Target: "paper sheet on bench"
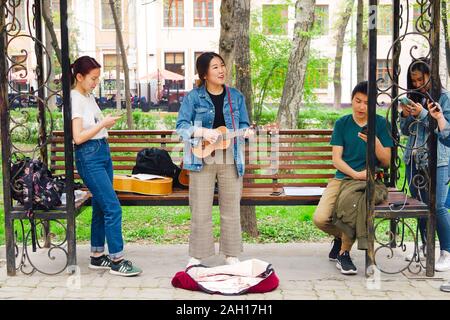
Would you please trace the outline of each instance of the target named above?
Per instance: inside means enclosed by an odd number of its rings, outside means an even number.
[[[322,195],[322,194],[325,189],[326,188],[316,187],[283,187],[285,195],[290,196],[315,196]]]
[[[147,180],[160,179],[164,179],[165,177],[157,175],[147,174],[133,174],[132,177],[142,180]]]

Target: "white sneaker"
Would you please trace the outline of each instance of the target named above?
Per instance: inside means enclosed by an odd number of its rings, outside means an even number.
[[[225,261],[227,265],[231,265],[239,263],[240,261],[237,257],[231,256],[227,256],[225,260]]]
[[[435,265],[435,270],[439,272],[447,271],[450,270],[450,252],[449,252],[445,250],[441,250],[440,252],[440,256],[438,261]]]
[[[421,245],[419,250],[421,251],[419,252],[414,252],[410,254],[408,254],[405,258],[406,261],[413,261],[411,260],[417,261],[417,256],[419,255],[420,262],[421,261],[426,261],[426,249],[425,245]]]
[[[191,266],[198,265],[202,264],[201,260],[193,257],[191,257],[186,266],[186,268],[190,267]]]
[[[445,283],[440,286],[440,290],[444,292],[450,292],[450,282],[446,282],[448,283]]]

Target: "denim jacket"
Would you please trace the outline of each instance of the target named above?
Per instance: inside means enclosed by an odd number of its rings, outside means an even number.
[[[193,134],[196,129],[202,127],[212,129],[215,115],[215,108],[211,99],[206,90],[205,85],[190,91],[183,101],[179,111],[176,126],[177,135],[180,135],[184,143],[184,152],[183,167],[188,170],[193,171],[200,171],[203,167],[203,160],[195,157],[191,150],[191,146],[197,145],[202,140],[199,138],[194,138]],[[237,89],[229,87],[231,98],[232,108],[236,130],[246,128],[250,126],[244,97]],[[238,176],[243,176],[245,169],[245,163],[244,152],[245,142],[242,136],[235,139],[236,143],[233,143],[233,154]],[[228,99],[228,94],[225,94],[224,100],[223,111],[226,126],[228,130],[233,131],[233,126]]]
[[[415,162],[418,164],[423,165],[427,164],[426,155],[428,148],[426,143],[428,135],[428,110],[424,108],[416,118],[409,116],[405,118],[400,116],[400,126],[402,134],[407,135],[408,139],[404,156],[404,160],[407,165],[410,162],[412,153],[414,148],[419,148],[414,151],[416,154]],[[450,118],[450,93],[443,89],[438,103],[441,105],[447,124],[444,131],[434,130],[438,137],[437,150],[437,167],[449,165],[450,153],[449,147],[450,145],[450,125],[448,122]],[[414,123],[414,121],[418,121],[421,123]],[[417,135],[411,134],[417,132]]]

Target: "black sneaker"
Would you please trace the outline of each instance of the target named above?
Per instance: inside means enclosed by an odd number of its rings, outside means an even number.
[[[350,257],[349,251],[345,251],[342,255],[338,255],[337,258],[337,262],[336,267],[341,270],[341,273],[347,275],[352,275],[357,274],[357,269],[356,267],[353,263]]]
[[[109,256],[107,255],[103,255],[99,257],[91,257],[90,260],[89,268],[92,269],[96,270],[103,269],[109,270],[111,267],[111,260]]]
[[[329,254],[329,260],[332,261],[336,262],[337,261],[337,257],[341,249],[342,240],[340,238],[336,238],[331,242],[333,242],[333,246]]]
[[[116,275],[124,276],[128,277],[131,276],[135,276],[141,273],[142,271],[141,269],[135,266],[133,266],[132,262],[128,260],[123,259],[117,262],[112,262],[111,265],[110,273]]]

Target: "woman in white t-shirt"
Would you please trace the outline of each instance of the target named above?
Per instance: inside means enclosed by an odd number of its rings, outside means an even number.
[[[125,276],[133,276],[143,272],[128,260],[124,260],[123,251],[122,222],[122,213],[121,206],[113,187],[113,169],[109,146],[107,141],[108,133],[107,129],[111,128],[120,117],[110,116],[103,117],[92,93],[99,81],[101,65],[94,59],[88,56],[82,56],[71,65],[72,71],[72,84],[71,97],[73,138],[75,145],[75,155],[77,171],[92,195],[91,251],[91,255],[89,269],[108,269],[113,274]],[[105,237],[108,245],[109,256],[104,254]]]

